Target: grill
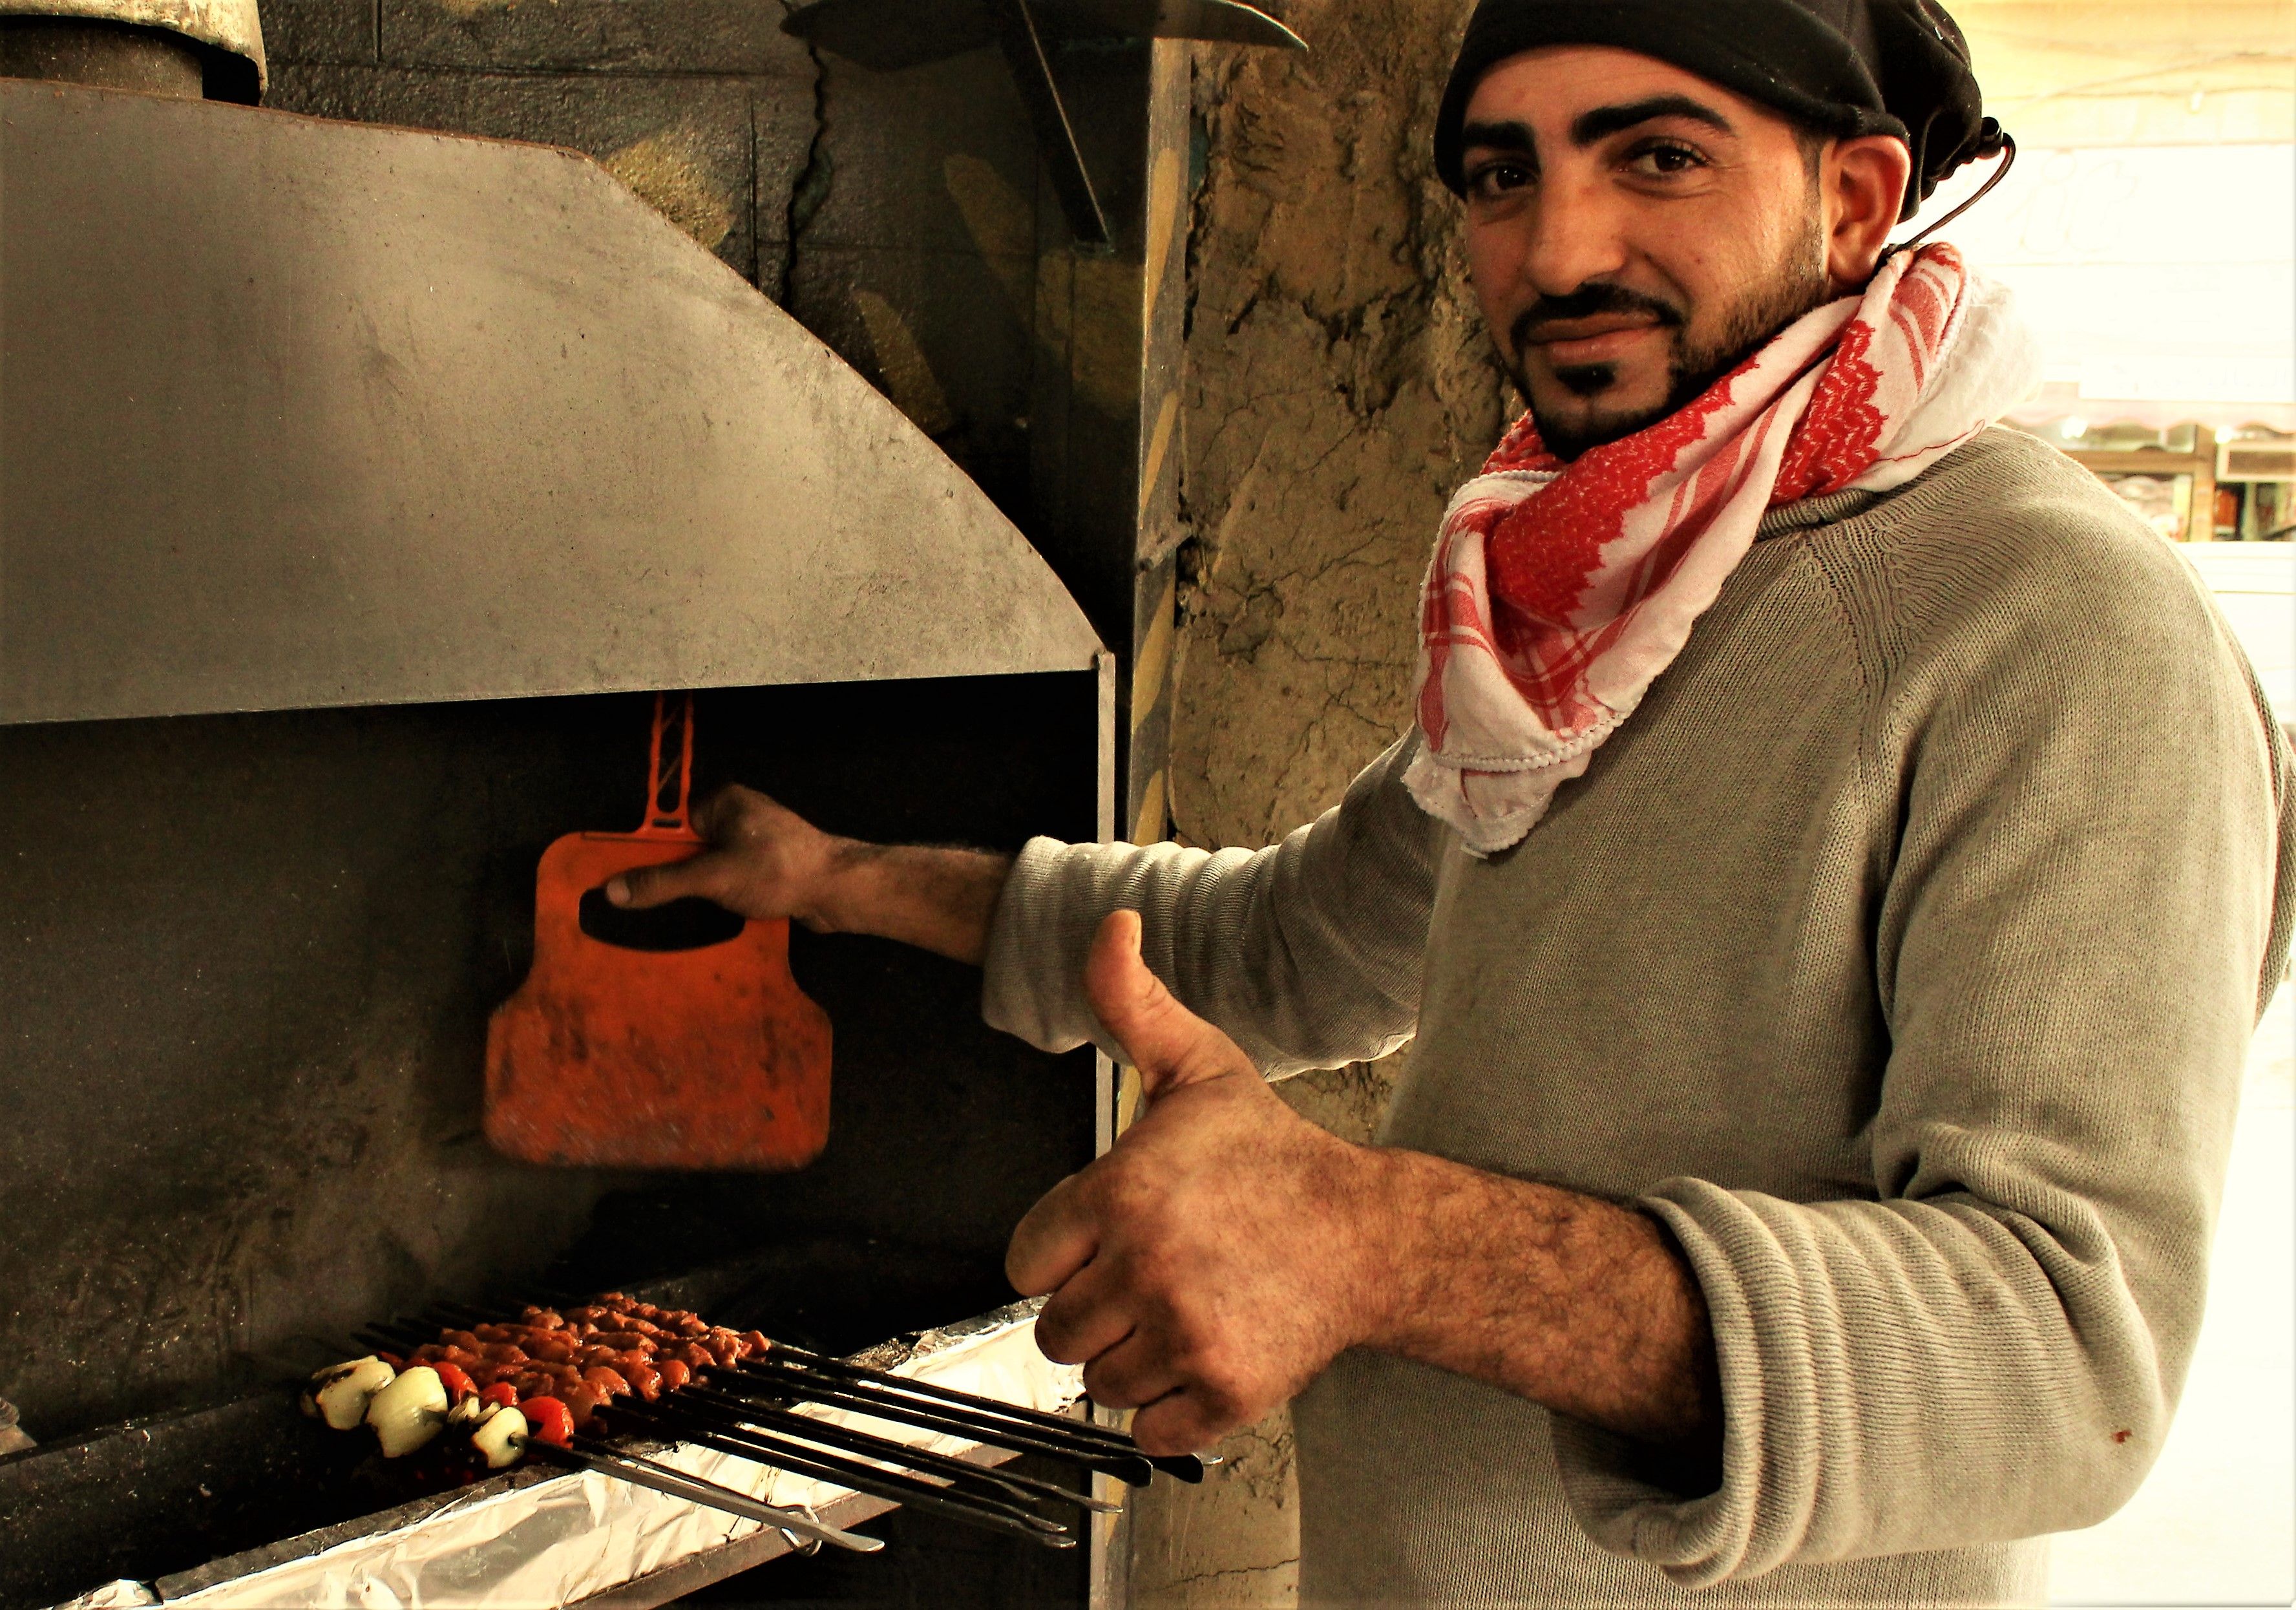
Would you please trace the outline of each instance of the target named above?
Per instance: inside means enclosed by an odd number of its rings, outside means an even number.
[[[1038,1356],[999,1268],[1009,1226],[1110,1131],[1108,1070],[990,1034],[969,971],[874,941],[792,935],[791,968],[836,1027],[829,1138],[816,1162],[788,1173],[529,1165],[488,1147],[480,1112],[489,1016],[529,970],[537,861],[555,838],[626,822],[658,694],[693,691],[695,792],[741,780],[858,835],[1013,847],[1035,831],[1091,839],[1114,819],[1112,665],[1069,593],[983,493],[828,349],[592,166],[557,151],[47,83],[0,79],[0,788],[12,841],[0,857],[0,1384],[39,1445],[0,1458],[0,1603],[660,1602],[898,1504],[1076,1564],[1062,1591],[1078,1600],[1112,1492],[1149,1468],[1070,1410],[1078,1385]],[[299,1417],[293,1387],[361,1332],[403,1345],[543,1290],[622,1293],[774,1336],[779,1353],[608,1417],[605,1434],[483,1481],[451,1485]],[[997,1409],[868,1372],[1004,1401]]]
[[[1146,1485],[1153,1469],[1200,1482],[1194,1458],[1144,1458],[1123,1434],[1055,1411],[1078,1394],[1074,1371],[1050,1365],[1034,1350],[1029,1303],[835,1359],[783,1343],[764,1359],[711,1372],[644,1403],[618,1398],[561,1448],[536,1441],[511,1471],[480,1478],[455,1466],[453,1430],[414,1454],[386,1461],[364,1427],[345,1435],[279,1409],[284,1396],[128,1426],[0,1467],[0,1499],[21,1530],[10,1571],[19,1583],[84,1568],[90,1558],[160,1558],[124,1523],[136,1504],[163,1523],[173,1507],[204,1507],[201,1530],[211,1540],[266,1540],[182,1570],[102,1583],[70,1601],[75,1605],[549,1602],[662,1603],[697,1584],[787,1552],[830,1547],[868,1554],[883,1546],[847,1528],[897,1505],[1057,1550],[1076,1548],[1084,1517],[1118,1508],[1094,1489]],[[421,1318],[370,1330],[375,1342],[424,1335],[436,1318],[477,1322],[477,1310],[443,1303]],[[275,1484],[234,1515],[214,1491],[252,1474]],[[274,1540],[265,1522],[283,1513],[319,1524]],[[1046,1474],[1001,1468],[1023,1452]]]

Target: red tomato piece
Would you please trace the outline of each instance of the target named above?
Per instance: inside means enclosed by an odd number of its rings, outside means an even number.
[[[522,1401],[517,1407],[529,1423],[530,1437],[561,1448],[570,1448],[573,1427],[571,1411],[563,1401],[553,1396],[538,1396]]]
[[[432,1366],[449,1396],[450,1404],[459,1404],[476,1394],[478,1389],[470,1376],[455,1364],[440,1358]]]
[[[489,1406],[516,1407],[518,1393],[508,1382],[496,1382],[481,1387],[479,1395],[481,1401]]]

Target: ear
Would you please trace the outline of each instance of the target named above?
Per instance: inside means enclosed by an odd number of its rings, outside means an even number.
[[[1870,280],[1898,216],[1910,178],[1912,156],[1905,142],[1890,135],[1873,135],[1833,141],[1824,154],[1820,177],[1826,232],[1826,270],[1837,292],[1855,291]]]

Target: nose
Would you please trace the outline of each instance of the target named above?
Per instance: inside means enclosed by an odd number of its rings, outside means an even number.
[[[1617,275],[1626,265],[1625,233],[1607,186],[1551,175],[1528,213],[1518,272],[1527,288],[1540,296],[1563,297],[1594,279]]]

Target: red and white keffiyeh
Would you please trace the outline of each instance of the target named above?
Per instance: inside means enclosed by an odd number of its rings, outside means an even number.
[[[1414,798],[1483,856],[1516,843],[1536,825],[1560,784],[1584,772],[1593,752],[1631,714],[1749,549],[1768,508],[1845,489],[1888,490],[1908,481],[2022,399],[2039,379],[2038,350],[2000,286],[1969,271],[1955,248],[1940,243],[1891,256],[1860,296],[1843,298],[1803,316],[1694,401],[1639,432],[1588,450],[1566,466],[1546,451],[1527,415],[1449,504],[1423,588],[1416,716],[1425,741],[1405,778]]]

